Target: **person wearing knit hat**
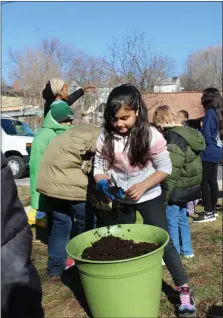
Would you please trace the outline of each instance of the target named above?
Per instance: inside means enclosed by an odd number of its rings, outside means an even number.
[[[95,93],[97,91],[96,86],[92,85],[88,85],[83,88],[83,90],[80,86],[78,89],[68,96],[68,85],[66,82],[59,78],[51,78],[47,83],[45,87],[42,92],[42,95],[45,100],[44,111],[44,117],[46,116],[50,109],[51,104],[56,100],[62,100],[67,101],[68,105],[70,106],[82,96],[87,92],[93,92]]]
[[[55,136],[67,130],[72,127],[72,122],[74,118],[74,112],[68,105],[65,101],[57,100],[51,104],[51,109],[45,118],[41,128],[36,135],[33,141],[31,150],[30,161],[30,189],[31,203],[31,207],[27,214],[30,225],[35,224],[37,225],[42,223],[39,219],[43,220],[46,214],[39,210],[39,206],[40,196],[36,189],[37,176],[39,168],[42,155],[48,145]]]
[[[74,114],[73,110],[69,107],[67,103],[61,100],[58,100],[52,103],[50,108],[51,110],[51,115],[55,121],[56,121],[61,124],[61,123],[72,122],[74,118]]]

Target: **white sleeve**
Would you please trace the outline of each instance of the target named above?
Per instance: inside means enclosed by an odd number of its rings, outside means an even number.
[[[165,139],[161,133],[155,128],[151,126],[151,138],[150,153],[150,157],[156,170],[166,172],[169,176],[172,172],[172,162],[169,153],[167,149],[167,143]]]
[[[99,174],[103,174],[107,175],[109,174],[108,163],[107,154],[103,152],[105,151],[103,150],[104,144],[104,140],[105,136],[103,131],[98,138],[97,142],[96,143],[96,151],[94,159],[94,176],[98,175]]]

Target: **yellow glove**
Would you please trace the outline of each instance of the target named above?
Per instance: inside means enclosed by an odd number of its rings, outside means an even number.
[[[29,208],[31,209],[27,212],[28,222],[30,225],[35,225],[36,223],[36,216],[37,210],[32,208]]]

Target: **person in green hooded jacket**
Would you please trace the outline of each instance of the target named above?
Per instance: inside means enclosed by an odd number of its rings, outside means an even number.
[[[205,141],[202,135],[198,130],[188,127],[183,126],[180,120],[176,115],[172,113],[170,107],[165,105],[157,108],[153,116],[153,121],[156,126],[160,128],[167,142],[169,152],[173,167],[171,175],[166,178],[162,186],[164,200],[167,207],[166,212],[170,236],[179,254],[182,254],[185,258],[190,258],[194,256],[193,251],[187,213],[187,203],[196,199],[200,199],[201,195],[202,169],[202,164],[200,154],[205,148]]]
[[[42,156],[48,145],[54,137],[58,135],[71,128],[74,115],[72,110],[65,101],[57,100],[51,104],[51,109],[45,118],[41,128],[36,135],[33,141],[31,150],[30,161],[30,186],[31,206],[31,210],[28,212],[28,218],[32,220],[29,216],[29,214],[34,214],[34,219],[33,223],[35,223],[36,210],[38,216],[40,205],[40,194],[36,190],[36,186],[38,173]]]

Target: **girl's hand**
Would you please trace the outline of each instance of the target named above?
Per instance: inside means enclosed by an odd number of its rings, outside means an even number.
[[[138,183],[137,183],[129,188],[126,192],[126,195],[130,197],[132,199],[136,201],[138,201],[147,189],[144,183],[142,182]]]

